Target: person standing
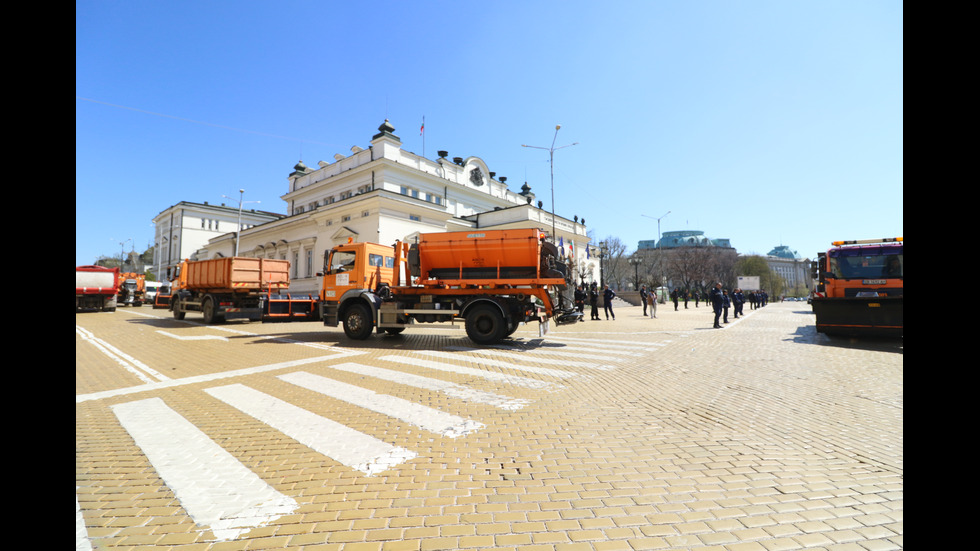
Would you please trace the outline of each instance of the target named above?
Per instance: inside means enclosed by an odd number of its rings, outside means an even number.
[[[586,293],[583,285],[581,284],[577,286],[574,295],[575,304],[577,312],[583,313],[584,309]],[[584,321],[584,317],[579,319],[582,319],[580,320]]]
[[[640,295],[643,307],[643,316],[647,316],[647,308],[648,294],[645,285],[641,285],[640,290]]]
[[[676,312],[678,309],[678,291],[675,287],[675,289],[673,289],[670,295],[674,305]]]
[[[589,293],[589,297],[591,309],[591,320],[600,320],[598,309],[598,296],[597,285],[594,281],[590,287]]]
[[[719,322],[722,313],[723,301],[722,285],[719,281],[709,293],[709,297],[712,307],[714,315],[714,323],[713,328],[720,328],[722,327]]]
[[[650,313],[651,319],[656,318],[658,299],[655,289],[654,292],[649,295]]]
[[[683,300],[685,307],[685,309],[688,309],[688,305],[690,296],[688,289],[683,292]]]
[[[728,314],[731,303],[731,300],[727,289],[723,291],[723,323],[729,323],[728,318]]]
[[[611,314],[614,321],[615,319],[615,315],[613,311],[612,300],[617,294],[606,284],[603,293],[604,311],[605,309],[606,320],[609,320]]]
[[[740,288],[736,288],[732,294],[732,302],[734,310],[734,318],[737,319],[740,315],[744,316],[744,312],[742,311],[742,307],[744,304],[744,296]]]

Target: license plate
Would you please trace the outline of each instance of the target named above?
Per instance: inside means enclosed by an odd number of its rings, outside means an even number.
[[[865,285],[885,285],[887,282],[887,280],[880,280],[877,279],[873,280],[862,280],[862,284]]]

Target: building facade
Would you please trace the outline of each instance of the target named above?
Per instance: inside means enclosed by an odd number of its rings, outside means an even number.
[[[239,208],[223,205],[212,205],[207,202],[197,203],[183,201],[160,212],[152,221],[155,227],[153,264],[151,269],[159,281],[164,280],[168,269],[193,256],[212,239],[237,230],[240,218],[242,227],[249,228],[282,218],[285,215],[251,209],[239,212]]]
[[[770,269],[782,278],[785,283],[785,296],[805,296],[809,291],[812,283],[810,275],[810,260],[806,258],[801,258],[797,252],[790,250],[788,246],[780,245],[771,250],[765,258]]]
[[[526,183],[520,192],[509,190],[503,177],[498,179],[482,159],[475,157],[448,159],[448,152],[440,151],[438,160],[431,160],[401,149],[401,142],[387,119],[365,148],[353,146],[349,155],[336,154],[332,162],[320,161],[314,169],[299,161],[288,176],[286,192],[282,195],[288,215],[243,229],[238,246],[238,256],[284,259],[291,261],[291,293],[317,293],[319,288],[318,272],[322,271],[325,252],[349,240],[391,244],[397,241],[412,242],[421,233],[490,229],[530,228],[543,230],[550,235],[555,227],[554,241],[563,245],[563,252],[572,258],[577,281],[588,274],[598,281],[598,264],[586,256],[587,238],[585,224],[552,215],[542,210]],[[195,260],[234,255],[236,234],[225,233],[213,236],[190,256]]]

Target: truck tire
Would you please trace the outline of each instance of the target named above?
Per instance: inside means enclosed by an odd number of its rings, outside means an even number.
[[[500,310],[493,305],[482,304],[473,307],[471,311],[467,312],[465,319],[465,326],[468,337],[477,344],[493,344],[498,342],[506,336],[508,331],[508,326]]]
[[[172,300],[171,307],[173,314],[174,320],[183,320],[185,317],[185,312],[181,308],[180,302],[178,298],[174,297]]]
[[[211,324],[219,322],[221,318],[217,311],[217,307],[215,303],[215,299],[211,297],[206,297],[201,308],[205,324]]]
[[[354,304],[348,308],[344,316],[343,325],[345,333],[349,338],[357,340],[364,340],[370,337],[373,330],[373,322],[371,318],[370,312],[366,306],[362,304]]]

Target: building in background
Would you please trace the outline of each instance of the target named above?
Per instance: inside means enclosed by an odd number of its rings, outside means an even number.
[[[781,245],[776,247],[767,254],[765,258],[770,269],[782,278],[785,284],[785,296],[805,296],[811,288],[810,267],[810,260],[806,258],[801,258],[797,252],[792,250],[787,246]]]
[[[239,206],[212,205],[207,202],[201,203],[182,201],[160,212],[152,221],[155,227],[153,264],[149,268],[160,281],[165,280],[168,268],[173,268],[184,259],[192,257],[213,238],[237,231],[239,220]],[[241,211],[241,223],[244,228],[249,228],[282,218],[285,215],[251,209]]]
[[[558,234],[551,238],[573,262],[576,282],[586,276],[599,280],[598,270],[587,254],[588,239],[584,220],[555,217],[542,209],[526,182],[519,193],[509,190],[504,176],[498,177],[480,157],[450,157],[447,151],[438,151],[439,159],[432,160],[402,149],[400,139],[387,119],[365,148],[353,146],[349,155],[335,154],[332,162],[320,161],[314,169],[299,161],[288,176],[286,191],[282,196],[288,215],[270,219],[243,229],[238,244],[238,256],[284,259],[291,262],[291,293],[316,293],[320,284],[315,274],[322,270],[324,253],[349,240],[392,244],[397,241],[412,242],[421,233],[491,229],[530,228]],[[187,257],[198,259],[233,256],[237,246],[233,224],[218,234],[213,234]],[[166,223],[165,218],[158,217],[153,223]]]

